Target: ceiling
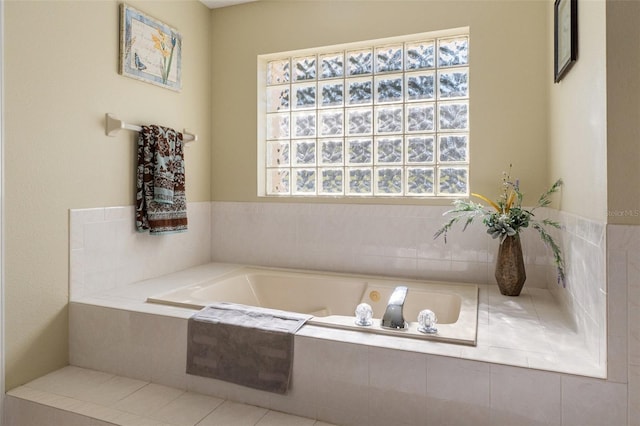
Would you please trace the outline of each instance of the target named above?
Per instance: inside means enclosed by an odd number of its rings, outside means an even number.
[[[201,2],[211,9],[216,8],[224,7],[238,4],[252,2],[257,0],[200,0]]]

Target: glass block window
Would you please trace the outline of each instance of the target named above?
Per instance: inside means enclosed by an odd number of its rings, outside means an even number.
[[[469,194],[469,37],[465,29],[450,31],[286,53],[259,56],[259,167],[260,196],[309,196],[424,197],[464,196]]]

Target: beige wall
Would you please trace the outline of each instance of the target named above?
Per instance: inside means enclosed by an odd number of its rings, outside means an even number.
[[[607,1],[607,62],[607,155],[608,222],[618,224],[640,224],[640,48],[640,1]]]
[[[551,84],[549,107],[550,176],[563,176],[564,182],[561,209],[586,217],[614,224],[640,224],[640,134],[640,51],[637,47],[640,43],[640,2],[624,0],[591,0],[579,2],[578,11],[579,46],[578,59],[574,66],[559,84]],[[549,22],[553,20],[552,7],[550,7]],[[551,39],[549,53],[553,52]]]
[[[125,131],[113,139],[104,135],[104,113],[111,112],[132,123],[156,123],[179,128],[186,127],[200,134],[201,141],[186,149],[188,201],[210,201],[210,102],[209,53],[210,29],[209,10],[197,1],[133,1],[128,3],[180,30],[183,36],[183,92],[178,93],[118,75],[119,6],[117,1],[45,1],[7,1],[5,21],[5,187],[6,191],[5,244],[6,385],[9,389],[67,363],[68,243],[68,209],[134,204],[135,135]]]
[[[493,197],[498,195],[501,173],[513,162],[515,175],[520,178],[525,194],[531,194],[527,200],[534,202],[547,185],[547,120],[548,81],[551,75],[548,60],[547,1],[352,1],[263,0],[237,7],[217,9],[212,12],[213,83],[212,88],[213,115],[212,194],[215,201],[257,201],[256,174],[256,56],[262,54],[460,27],[470,27],[471,147],[471,190]],[[400,200],[372,201],[398,203]],[[409,202],[429,203],[422,200]]]
[[[561,209],[594,219],[605,220],[608,209],[632,210],[639,208],[638,181],[638,96],[629,96],[625,87],[638,94],[638,78],[630,70],[637,70],[638,52],[625,56],[638,43],[637,8],[629,2],[580,1],[580,58],[562,83],[551,84],[551,1],[350,1],[262,1],[210,12],[197,1],[138,1],[129,3],[183,32],[183,92],[179,94],[117,75],[118,2],[7,1],[5,21],[5,142],[6,245],[5,274],[6,359],[7,389],[67,363],[68,209],[133,204],[134,134],[125,132],[115,138],[104,137],[103,114],[110,111],[133,123],[154,122],[194,130],[202,139],[187,150],[187,189],[189,201],[256,201],[256,56],[260,54],[464,26],[471,27],[471,126],[472,190],[490,195],[497,193],[500,174],[511,161],[526,193],[536,196],[557,176],[565,179]],[[639,217],[609,218],[612,223],[640,223]],[[606,126],[606,101],[610,120]]]
[[[600,0],[591,0],[578,2],[578,60],[561,81],[555,85],[550,80],[549,117],[549,144],[550,180],[555,177],[562,177],[565,183],[562,193],[562,202],[559,206],[562,210],[600,221],[606,221],[607,205],[607,121],[606,17],[605,2]],[[549,4],[549,25],[553,24],[553,5]],[[553,57],[553,38],[549,43],[549,53],[551,62]]]

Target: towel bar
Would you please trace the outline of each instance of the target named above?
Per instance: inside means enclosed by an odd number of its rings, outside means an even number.
[[[105,115],[105,134],[108,136],[114,136],[121,130],[141,131],[142,130],[141,126],[126,123],[123,121],[113,116],[113,114],[107,113]],[[183,132],[183,141],[188,142],[197,141],[198,139],[197,134],[190,133],[185,129]]]

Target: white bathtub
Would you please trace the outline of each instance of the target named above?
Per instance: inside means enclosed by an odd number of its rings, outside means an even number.
[[[309,314],[314,316],[308,323],[321,326],[370,332],[389,335],[450,342],[469,345],[476,345],[478,298],[478,286],[470,284],[456,284],[348,275],[265,268],[244,267],[218,277],[148,298],[147,302],[169,305],[193,309],[200,309],[213,302],[222,301]],[[401,285],[409,287],[403,310],[404,318],[410,324],[407,330],[392,330],[380,327],[380,321],[385,311],[389,297],[395,287]],[[425,334],[417,331],[417,315],[423,309],[431,309],[438,317],[437,334]],[[373,325],[364,327],[355,325],[355,307],[362,302],[370,304],[373,309]]]

